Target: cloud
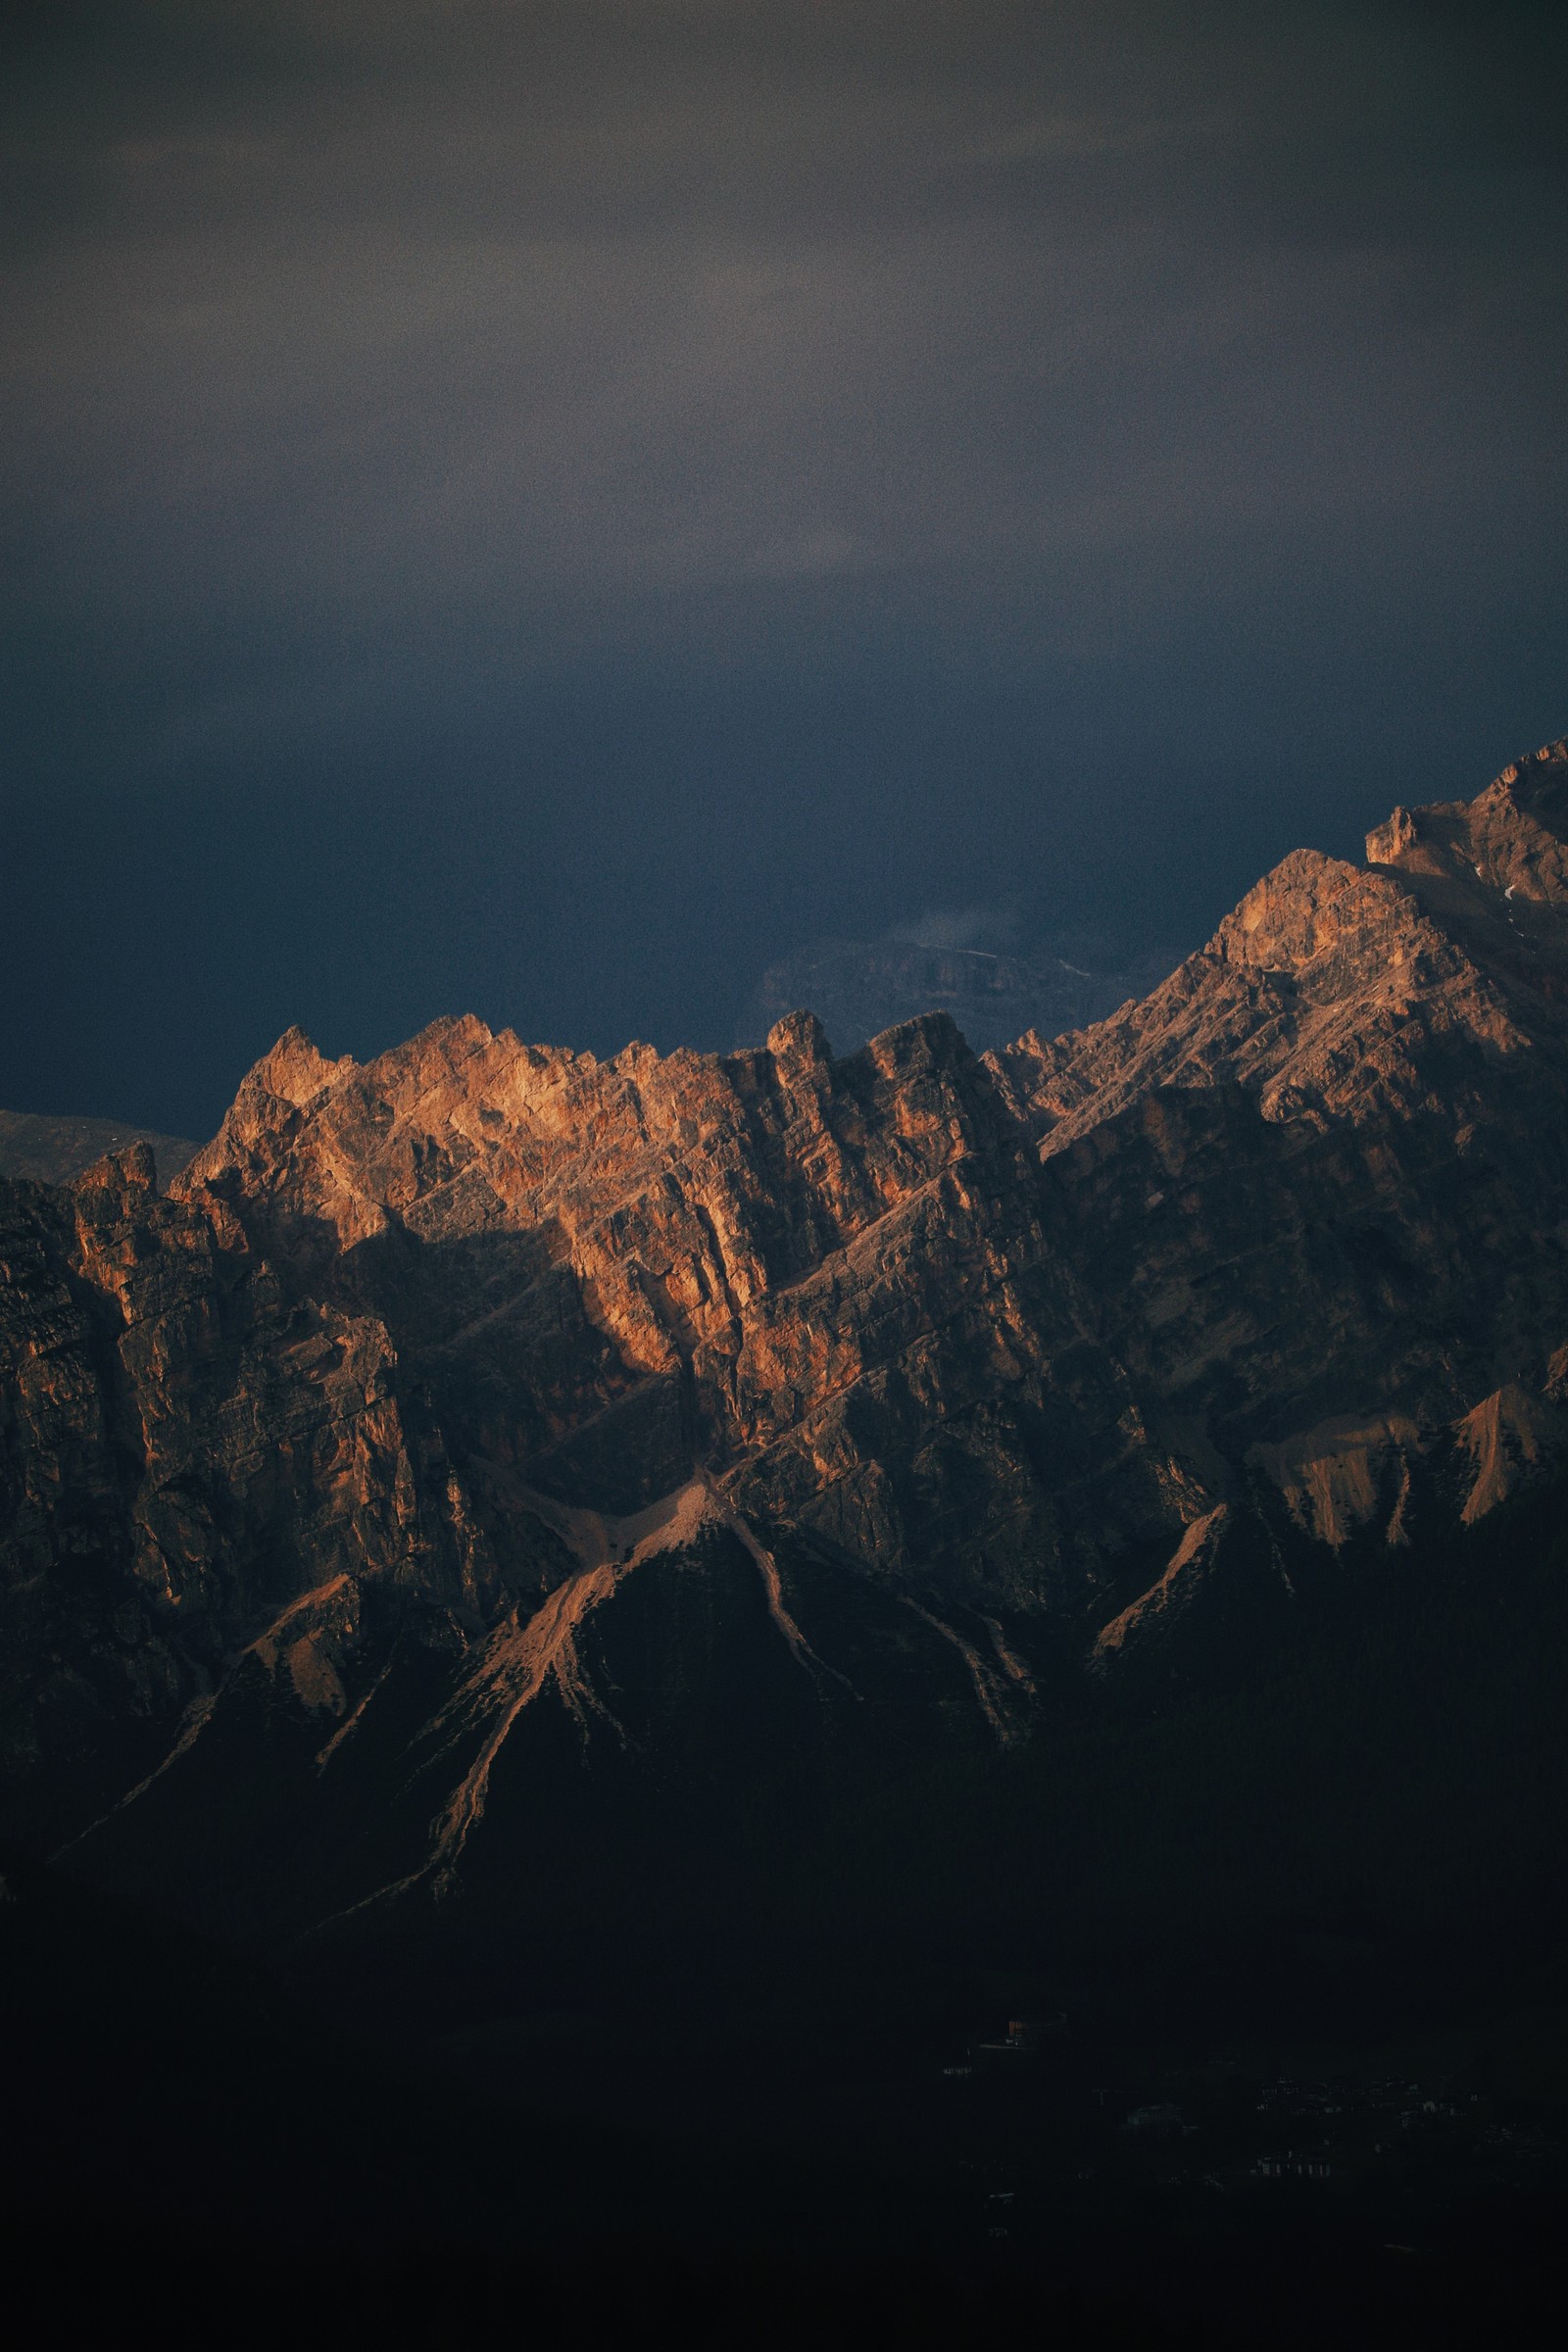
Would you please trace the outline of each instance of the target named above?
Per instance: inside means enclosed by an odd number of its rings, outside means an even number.
[[[1168,580],[1172,543],[1238,526],[1361,515],[1388,529],[1458,479],[1556,478],[1544,427],[1563,357],[1545,207],[1528,201],[1550,145],[1498,147],[1493,93],[1458,32],[1438,38],[1393,11],[1296,7],[1262,24],[1222,8],[1178,37],[1164,10],[917,7],[299,7],[257,4],[220,14],[179,7],[65,11],[58,40],[40,18],[9,104],[21,186],[11,240],[1,494],[34,558],[29,593],[79,595],[86,556],[105,604],[329,606],[359,627],[440,597],[538,613],[574,592],[655,602],[685,585],[963,567],[1015,633],[1008,566],[1031,562],[1062,580],[1105,546],[1134,547]],[[1514,197],[1487,209],[1487,172]]]
[[[968,949],[1000,954],[1018,944],[1019,916],[1016,906],[970,905],[956,907],[929,909],[906,921],[896,922],[887,933],[889,940],[936,949]]]

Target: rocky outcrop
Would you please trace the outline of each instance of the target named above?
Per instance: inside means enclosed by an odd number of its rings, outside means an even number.
[[[238,1874],[300,1926],[452,1886],[523,1797],[690,1751],[698,1720],[725,1721],[731,1749],[844,1740],[894,1717],[977,1741],[1017,1738],[1066,1660],[1114,1676],[1138,1655],[1267,1626],[1312,1582],[1480,1519],[1560,1459],[1568,1296],[1568,757],[1553,746],[1469,803],[1401,812],[1371,838],[1368,868],[1296,852],[1157,990],[1095,1026],[976,1058],[946,1014],[906,1021],[841,1057],[809,1012],[781,1019],[760,1048],[721,1057],[634,1047],[604,1062],[453,1019],[368,1064],[327,1060],[293,1031],[247,1077],[220,1132],[162,1198],[140,1149],[61,1189],[0,1185],[0,1476],[15,1827],[52,1822],[93,1868],[170,1866],[239,1902],[221,1822],[263,1788],[277,1860]]]

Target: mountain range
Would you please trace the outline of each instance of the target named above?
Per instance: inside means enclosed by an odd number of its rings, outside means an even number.
[[[1477,798],[1394,810],[1357,865],[1303,850],[1287,857],[1162,985],[1094,1024],[975,1054],[947,1013],[912,1018],[837,1056],[813,1013],[787,1013],[759,1047],[720,1056],[633,1046],[604,1061],[453,1018],[367,1064],[328,1059],[293,1030],[247,1075],[218,1134],[160,1192],[153,1149],[134,1142],[63,1184],[0,1181],[0,1470],[6,1834],[88,1879],[267,1950],[426,1931],[461,1890],[553,1886],[596,1850],[657,1886],[655,1820],[807,1777],[829,1788],[1018,1749],[1088,1691],[1137,1701],[1215,1673],[1248,1676],[1301,1622],[1549,1488],[1568,1452],[1568,743],[1510,766]]]

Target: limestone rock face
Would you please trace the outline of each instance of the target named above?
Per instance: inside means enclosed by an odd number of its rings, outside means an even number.
[[[1302,850],[1284,860],[1162,986],[1095,1026],[976,1058],[946,1014],[909,1020],[838,1059],[812,1014],[780,1019],[761,1048],[719,1057],[631,1046],[606,1063],[453,1019],[365,1065],[326,1059],[293,1031],[247,1076],[220,1132],[162,1198],[139,1147],[63,1188],[0,1183],[0,1516],[12,1827],[78,1838],[85,1867],[174,1871],[182,1897],[217,1920],[292,1902],[295,1927],[452,1884],[537,1790],[692,1748],[700,1721],[725,1722],[725,1761],[779,1741],[845,1740],[895,1715],[979,1741],[1018,1737],[1053,1660],[1114,1677],[1136,1656],[1272,1621],[1314,1574],[1474,1522],[1562,1457],[1568,1418],[1568,752],[1551,746],[1468,803],[1395,813],[1360,868]],[[276,1853],[258,1830],[240,1870],[220,1825],[264,1788]]]

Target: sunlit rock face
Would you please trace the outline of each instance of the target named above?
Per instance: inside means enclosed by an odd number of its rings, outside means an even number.
[[[976,1058],[946,1015],[910,1020],[838,1059],[809,1013],[781,1019],[762,1048],[721,1057],[632,1047],[606,1063],[453,1019],[362,1067],[287,1035],[246,1079],[219,1135],[162,1197],[139,1146],[63,1188],[0,1184],[0,1495],[6,1586],[4,1716],[12,1827],[224,1921],[264,1908],[282,1932],[451,1888],[540,1796],[660,1769],[729,1770],[802,1743],[1020,1738],[1063,1666],[1102,1679],[1212,1640],[1260,1640],[1312,1580],[1476,1522],[1563,1457],[1568,1405],[1568,754],[1551,746],[1468,803],[1399,812],[1370,837],[1366,868],[1298,851],[1157,990],[1095,1026]]]

